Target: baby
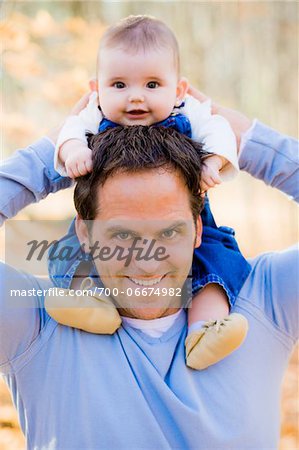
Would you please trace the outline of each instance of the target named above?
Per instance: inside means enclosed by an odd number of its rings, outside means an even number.
[[[210,102],[200,103],[188,94],[188,81],[180,75],[179,49],[175,36],[163,22],[149,16],[130,16],[107,30],[100,43],[97,65],[97,81],[88,105],[78,116],[72,116],[67,119],[58,139],[55,155],[55,166],[59,173],[74,178],[85,175],[92,171],[92,153],[87,144],[86,133],[96,133],[118,125],[135,125],[172,127],[203,144],[208,154],[204,161],[201,187],[204,192],[232,176],[238,169],[235,137],[229,125],[223,117],[211,114]],[[189,330],[186,340],[186,364],[195,369],[203,369],[222,359],[241,345],[247,333],[247,321],[241,314],[229,313],[236,297],[249,272],[248,264],[241,254],[230,230],[225,227],[217,228],[207,203],[202,214],[204,230],[202,245],[194,253],[192,290],[194,295],[191,308],[187,310]],[[96,333],[114,333],[122,322],[110,298],[99,298],[96,294],[92,297],[46,297],[46,310],[58,322]],[[66,284],[60,273],[77,273],[81,264],[76,260],[64,263],[63,272],[60,261],[59,272],[55,262],[50,261],[49,271],[53,281],[64,288]],[[74,247],[80,247],[72,225],[70,232],[61,245],[70,244]],[[223,262],[227,256],[228,264],[224,266]],[[90,277],[83,284],[89,283]]]

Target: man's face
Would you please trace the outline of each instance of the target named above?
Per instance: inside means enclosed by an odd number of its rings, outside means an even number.
[[[200,245],[201,225],[200,217],[195,228],[190,205],[188,191],[179,173],[155,169],[133,173],[119,173],[108,179],[98,191],[99,212],[93,224],[91,235],[88,235],[86,225],[81,219],[77,218],[77,233],[81,242],[90,247],[96,243],[99,248],[109,247],[112,254],[117,246],[124,249],[122,255],[127,255],[134,245],[143,249],[142,255],[138,250],[131,252],[131,259],[118,260],[117,254],[109,260],[94,259],[97,269],[105,286],[110,289],[114,299],[120,310],[120,314],[141,319],[151,319],[165,316],[174,313],[182,303],[178,295],[190,271],[194,247]],[[144,257],[151,245],[151,252]],[[98,249],[93,256],[100,254]]]

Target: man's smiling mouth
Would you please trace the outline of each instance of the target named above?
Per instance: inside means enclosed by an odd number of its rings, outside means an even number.
[[[135,284],[139,286],[141,286],[148,287],[153,286],[161,282],[161,280],[167,275],[163,275],[163,276],[151,278],[142,278],[126,277]]]

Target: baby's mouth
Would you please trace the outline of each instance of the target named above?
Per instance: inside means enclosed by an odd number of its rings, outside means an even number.
[[[128,111],[127,110],[126,114],[133,117],[142,117],[148,114],[148,111],[139,109],[136,109]]]

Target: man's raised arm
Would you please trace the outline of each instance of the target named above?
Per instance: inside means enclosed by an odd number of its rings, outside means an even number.
[[[256,121],[248,131],[243,136],[241,143],[241,150],[239,158],[240,168],[246,171],[256,178],[262,180],[267,184],[278,189],[286,194],[291,196],[295,201],[299,202],[299,169],[298,140],[281,134],[257,121]]]
[[[48,133],[48,137],[44,137],[25,149],[16,152],[9,158],[1,163],[0,168],[0,227],[6,219],[15,216],[22,209],[28,205],[39,201],[44,198],[50,193],[54,193],[61,189],[71,186],[72,182],[69,178],[62,177],[54,170],[54,157],[55,143],[57,139],[59,128]],[[83,96],[76,104],[70,113],[72,115],[78,114],[87,104],[89,99],[90,93]]]
[[[39,351],[40,339],[41,334],[45,335],[49,330],[50,322],[49,317],[43,307],[44,291],[52,285],[48,280],[38,279],[32,275],[19,271],[5,264],[0,261],[0,372],[13,374],[29,361],[35,351]],[[54,169],[54,143],[57,137],[57,133],[55,129],[48,136],[36,142],[25,149],[17,152],[0,165],[0,224],[6,219],[12,217],[19,211],[27,205],[45,198],[49,194],[70,186],[72,182],[70,179],[61,177]],[[73,109],[72,114],[76,114],[87,104],[89,94],[81,99]]]
[[[298,140],[280,133],[256,120],[253,121],[243,114],[238,111],[222,106],[212,101],[211,105],[213,114],[218,114],[226,118],[234,132],[237,141],[239,157],[239,163],[240,169],[246,171],[256,178],[262,180],[267,184],[280,190],[291,197],[298,202],[299,198],[299,163]],[[200,101],[205,101],[209,98],[203,93],[191,86],[187,92]]]
[[[260,268],[260,277],[251,277],[252,289],[264,295],[257,296],[259,305],[265,312],[268,318],[283,332],[284,336],[288,336],[294,344],[298,338],[299,327],[298,322],[298,268],[299,264],[298,247],[294,246],[284,251],[268,253],[256,259],[254,270],[256,274]],[[278,189],[291,197],[298,202],[299,196],[299,176],[298,141],[290,137],[283,135],[268,127],[256,121],[244,135],[241,144],[242,148],[239,161],[241,170],[245,170],[253,176]]]
[[[49,138],[44,138],[39,140],[25,149],[15,152],[12,156],[1,163],[0,170],[0,189],[1,193],[0,202],[0,226],[8,218],[15,216],[20,210],[29,204],[37,202],[44,198],[50,193],[69,187],[72,183],[70,179],[61,177],[54,169],[54,145]]]

